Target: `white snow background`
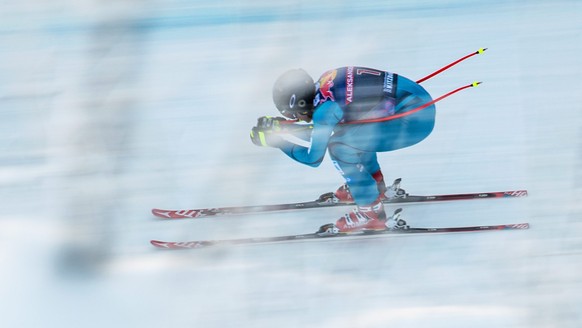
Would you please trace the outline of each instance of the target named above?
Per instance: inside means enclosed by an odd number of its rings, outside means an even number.
[[[5,1],[0,2],[0,327],[542,327],[582,327],[582,98],[582,1],[549,1],[299,1],[184,1]],[[316,77],[330,68],[353,65],[381,68],[416,79],[484,46],[489,50],[423,83],[434,98],[475,80],[485,83],[438,102],[436,127],[430,138],[411,148],[378,155],[387,179],[403,177],[403,187],[415,195],[528,189],[530,197],[402,206],[408,223],[417,226],[459,226],[530,222],[530,230],[338,240],[214,248],[177,252],[158,250],[149,244],[149,239],[174,240],[221,239],[306,233],[338,218],[347,208],[311,210],[165,222],[152,218],[150,208],[186,208],[267,204],[311,200],[343,183],[328,158],[317,170],[295,163],[278,150],[255,147],[247,137],[258,116],[278,114],[271,102],[271,83],[286,69],[302,67]]]

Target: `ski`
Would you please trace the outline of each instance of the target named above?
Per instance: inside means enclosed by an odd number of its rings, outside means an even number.
[[[482,226],[449,227],[433,228],[416,228],[412,227],[400,230],[364,231],[346,234],[339,234],[322,236],[318,233],[314,233],[291,235],[272,237],[247,238],[237,239],[212,240],[173,242],[154,240],[150,241],[153,246],[163,249],[195,249],[213,246],[240,245],[259,244],[276,243],[307,240],[326,240],[349,237],[356,238],[368,236],[393,235],[422,234],[445,233],[471,232],[484,231],[517,230],[529,229],[529,223],[521,223],[517,224],[506,224]]]
[[[219,215],[244,214],[253,213],[320,208],[353,205],[355,203],[339,202],[334,202],[329,199],[333,193],[326,193],[317,200],[313,201],[268,205],[224,207],[196,209],[187,209],[171,210],[154,208],[151,213],[159,218],[168,219],[185,219],[200,218]],[[479,199],[506,198],[524,197],[528,195],[527,190],[513,190],[511,191],[483,192],[458,194],[428,195],[411,195],[404,193],[400,193],[397,198],[384,199],[383,203],[388,204],[419,203],[428,202],[453,201]],[[399,185],[401,179],[396,179],[394,185]]]

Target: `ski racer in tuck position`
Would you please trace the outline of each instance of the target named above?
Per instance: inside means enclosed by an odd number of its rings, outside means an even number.
[[[398,229],[401,225],[386,216],[382,199],[399,196],[403,192],[396,184],[387,189],[377,157],[377,152],[387,152],[411,146],[420,142],[432,132],[435,122],[435,108],[434,104],[408,115],[400,115],[432,101],[428,92],[417,83],[405,77],[391,72],[363,67],[349,66],[326,71],[316,82],[303,69],[294,69],[286,72],[277,79],[273,88],[273,100],[280,113],[285,117],[260,117],[251,132],[251,139],[255,145],[279,148],[288,156],[298,162],[314,167],[320,166],[327,150],[333,163],[346,181],[336,192],[322,195],[322,201],[343,202],[355,202],[356,208],[340,218],[333,224],[323,226],[318,233],[348,233],[364,229],[373,230]],[[307,147],[284,137],[286,133],[310,142]],[[391,120],[381,120],[395,115],[402,116]],[[357,123],[365,119],[373,122]]]

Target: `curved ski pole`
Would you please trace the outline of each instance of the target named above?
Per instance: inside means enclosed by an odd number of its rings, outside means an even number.
[[[475,55],[480,54],[481,54],[488,49],[486,48],[481,48],[475,52],[465,56],[446,66],[445,66],[438,70],[416,81],[416,83],[421,83],[425,81],[455,65]]]
[[[341,123],[342,124],[355,124],[372,123],[388,121],[396,119],[413,114],[428,107],[441,100],[451,95],[468,88],[476,87],[483,82],[474,82],[472,83],[456,89],[444,95],[437,98],[418,107],[403,113],[381,118],[353,121]]]

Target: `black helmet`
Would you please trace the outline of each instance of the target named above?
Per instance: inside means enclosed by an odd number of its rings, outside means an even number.
[[[286,72],[277,79],[273,88],[273,100],[277,108],[283,116],[291,119],[295,119],[297,114],[303,114],[311,117],[314,106],[313,102],[316,92],[314,82],[310,75],[302,69],[294,69]]]

